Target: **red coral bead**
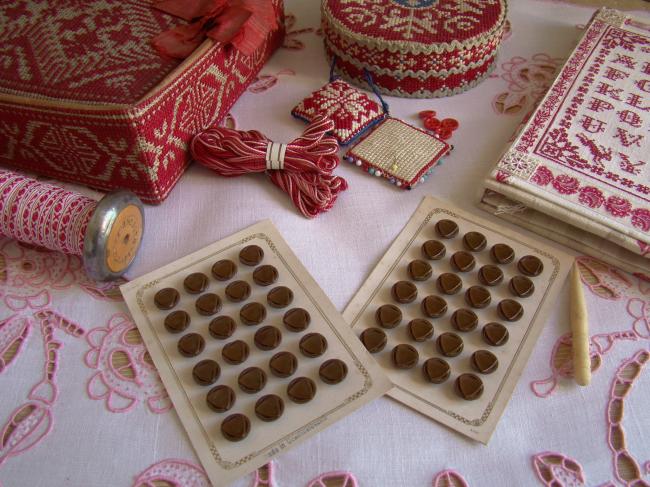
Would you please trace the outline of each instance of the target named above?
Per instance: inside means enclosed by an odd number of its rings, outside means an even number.
[[[456,120],[452,118],[444,118],[440,123],[441,127],[452,131],[457,129],[459,126],[459,122]]]
[[[428,118],[435,117],[436,115],[436,111],[432,110],[423,110],[418,113],[418,117],[423,120],[427,119]]]
[[[449,139],[452,135],[452,130],[447,128],[441,128],[437,133],[440,139],[445,140]]]
[[[440,120],[434,117],[430,117],[425,119],[424,120],[424,127],[429,130],[435,131],[439,129],[440,125]]]

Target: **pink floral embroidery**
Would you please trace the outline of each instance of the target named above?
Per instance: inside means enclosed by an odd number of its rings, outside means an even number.
[[[650,339],[650,303],[638,298],[631,298],[627,305],[627,311],[635,320],[632,325],[633,331],[639,338]]]
[[[249,86],[248,89],[249,92],[257,94],[262,93],[268,90],[277,84],[279,80],[281,75],[288,75],[292,76],[296,74],[294,70],[288,69],[284,69],[279,71],[275,74],[269,74],[261,75],[257,76]]]
[[[618,481],[626,485],[643,486],[649,485],[642,478],[642,472],[637,462],[627,450],[623,425],[624,405],[625,399],[632,389],[635,381],[640,375],[645,365],[650,359],[650,352],[646,350],[639,350],[629,359],[624,361],[617,371],[610,389],[610,397],[607,406],[608,438],[608,444],[613,456],[614,475]]]
[[[331,483],[336,482],[336,487],[358,487],[358,483],[356,477],[352,473],[344,471],[336,471],[322,474],[309,482],[306,487],[328,487]]]
[[[576,260],[582,282],[598,297],[609,300],[620,300],[626,293],[632,289],[633,284],[621,271],[592,257],[580,256]]]
[[[636,227],[641,229],[642,231],[646,232],[650,230],[650,210],[643,208],[637,208],[632,211],[632,224]]]
[[[154,464],[138,475],[133,484],[133,487],[156,487],[162,485],[170,487],[212,487],[204,470],[199,466],[187,461],[179,459],[167,459]]]
[[[462,475],[454,470],[448,470],[450,469],[439,472],[435,477],[432,482],[432,487],[469,487],[468,484]]]
[[[500,77],[508,83],[507,90],[496,95],[492,101],[493,110],[499,114],[513,115],[519,113],[528,105],[533,105],[539,102],[554,80],[557,69],[562,60],[558,58],[553,58],[547,54],[539,53],[532,56],[530,60],[519,56],[515,56],[501,65],[503,72]],[[503,39],[510,36],[509,29]]]
[[[252,487],[276,487],[274,475],[275,464],[272,461],[262,467],[258,468],[255,472]]]
[[[598,208],[603,204],[605,200],[603,195],[601,191],[594,187],[588,186],[584,186],[580,191],[579,202],[591,208]]]
[[[28,319],[19,315],[15,315],[0,322],[0,374],[6,369],[20,353],[22,346],[27,339],[29,335],[31,327]]]
[[[535,183],[540,186],[545,186],[549,184],[553,179],[553,174],[549,169],[544,166],[539,166],[536,170],[531,179]]]
[[[615,196],[610,196],[605,203],[605,207],[611,214],[615,216],[622,217],[628,216],[631,212],[631,203],[625,199]]]
[[[574,460],[559,453],[551,452],[543,452],[532,456],[533,466],[539,480],[547,487],[577,487],[585,485],[585,477],[581,465]]]
[[[93,399],[98,400],[104,399],[107,407],[111,412],[128,412],[140,401],[145,402],[153,413],[164,413],[173,406],[160,380],[157,372],[135,326],[125,314],[115,314],[109,321],[106,327],[91,329],[86,338],[91,348],[86,354],[84,360],[87,366],[97,370],[88,381],[87,388],[88,395]]]
[[[301,50],[305,48],[304,42],[296,37],[304,34],[313,32],[314,28],[307,28],[295,30],[292,30],[297,22],[295,14],[285,14],[285,35],[284,42],[282,47],[291,50]]]
[[[578,191],[579,187],[579,181],[575,178],[567,175],[561,174],[556,177],[553,182],[553,186],[559,193],[564,194],[574,194]]]

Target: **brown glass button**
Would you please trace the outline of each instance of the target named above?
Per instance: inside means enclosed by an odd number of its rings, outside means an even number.
[[[451,323],[453,327],[459,331],[464,332],[468,332],[474,330],[478,325],[478,317],[472,310],[462,308],[457,310],[452,314],[451,319]]]
[[[472,365],[475,370],[483,374],[489,374],[497,370],[498,366],[498,360],[496,356],[491,352],[486,350],[478,350],[473,353],[470,360]]]
[[[493,346],[499,346],[503,345],[508,342],[509,337],[509,333],[506,327],[499,323],[492,322],[485,325],[482,330],[482,335],[485,342]]]
[[[408,332],[412,339],[418,342],[422,342],[427,340],[432,337],[434,332],[433,325],[428,321],[424,319],[414,319],[409,322],[408,327]]]
[[[435,240],[428,240],[421,246],[422,253],[424,257],[430,260],[439,260],[443,258],[446,253],[446,249],[443,243],[439,241]]]
[[[243,370],[238,377],[238,384],[241,390],[247,393],[256,393],[260,391],[265,387],[267,380],[265,372],[261,369],[257,367],[250,367]]]
[[[312,379],[305,377],[298,377],[290,382],[287,388],[287,395],[293,402],[301,404],[306,403],[312,400],[316,393],[316,385]]]
[[[302,337],[299,343],[299,347],[302,354],[308,357],[312,358],[317,357],[321,355],[327,350],[328,346],[327,341],[325,337],[318,333],[309,333]]]
[[[209,407],[214,411],[220,413],[230,410],[234,404],[236,399],[236,394],[231,388],[225,385],[220,385],[213,388],[208,392],[206,400]]]
[[[264,252],[259,246],[255,245],[250,245],[245,247],[241,250],[239,254],[239,258],[240,262],[248,266],[255,266],[259,264],[262,260],[264,256]]]
[[[376,323],[384,328],[394,328],[400,324],[402,319],[402,315],[401,310],[397,307],[391,304],[387,304],[379,307],[375,314]]]
[[[474,308],[478,308],[479,309],[487,307],[491,301],[491,295],[489,291],[485,288],[481,286],[476,285],[468,288],[465,294],[465,299],[468,304]]]
[[[514,259],[515,255],[514,251],[511,247],[503,243],[499,243],[492,246],[490,253],[492,259],[495,263],[502,264],[507,264],[511,263]]]
[[[215,279],[221,281],[226,281],[232,278],[237,272],[237,265],[233,261],[226,259],[217,262],[212,266],[211,271],[212,274]]]
[[[285,378],[291,376],[296,371],[298,363],[297,358],[292,353],[285,351],[274,354],[269,363],[269,367],[274,376]]]
[[[200,385],[205,386],[213,384],[220,377],[220,366],[216,361],[208,359],[207,360],[203,360],[197,363],[193,368],[192,374],[195,381]]]
[[[479,398],[483,392],[483,382],[479,377],[471,373],[465,373],[458,376],[455,382],[455,389],[457,394],[462,398],[466,400],[474,400]]]
[[[303,331],[308,328],[311,320],[310,315],[307,311],[301,308],[294,308],[289,310],[284,314],[283,318],[283,322],[286,328],[291,331],[295,332],[299,332]]]
[[[256,284],[263,286],[268,286],[276,282],[278,278],[278,271],[274,266],[270,265],[264,265],[257,267],[253,273],[253,279]]]
[[[481,267],[478,272],[478,278],[481,283],[488,286],[495,286],[501,283],[503,280],[504,275],[500,268],[492,264],[488,264]]]
[[[265,326],[256,331],[254,338],[254,342],[258,349],[265,351],[272,350],[278,347],[282,341],[282,337],[281,333],[279,329],[273,326]]]
[[[538,257],[530,255],[523,256],[518,262],[517,265],[518,270],[524,275],[534,277],[540,275],[543,271],[543,263]]]
[[[188,293],[193,294],[198,294],[203,292],[207,287],[209,282],[207,277],[204,273],[197,272],[189,275],[185,278],[183,284],[184,288]]]
[[[255,415],[261,420],[267,422],[275,421],[281,417],[284,411],[284,401],[278,396],[273,394],[269,394],[258,399],[255,405]]]
[[[225,294],[228,299],[233,302],[240,302],[245,300],[249,297],[251,293],[251,289],[249,284],[244,281],[238,280],[232,282],[226,286],[225,290]]]
[[[399,281],[394,284],[391,290],[392,297],[396,302],[404,304],[413,302],[417,297],[417,287],[413,283],[406,281]]]
[[[213,338],[220,339],[226,339],[230,337],[234,332],[236,328],[236,323],[231,317],[227,316],[218,316],[211,321],[208,328],[210,334]]]
[[[171,309],[176,306],[180,298],[180,295],[176,289],[172,288],[164,288],[156,293],[154,296],[154,302],[157,307],[162,310],[167,310]]]
[[[182,310],[178,310],[171,313],[166,316],[164,321],[164,325],[167,331],[171,333],[179,333],[185,330],[189,325],[191,320],[189,315],[186,311]]]
[[[199,355],[204,349],[205,345],[205,341],[201,335],[197,333],[189,333],[180,338],[178,342],[178,350],[180,354],[186,357],[193,357]]]
[[[401,369],[409,369],[415,367],[417,364],[419,359],[419,355],[416,349],[412,346],[408,344],[399,344],[393,348],[391,355],[392,361],[396,368]]]
[[[386,333],[382,330],[378,328],[367,328],[361,333],[360,338],[363,344],[370,353],[377,353],[384,349],[387,342],[387,338]]]
[[[340,383],[346,378],[348,371],[347,365],[342,360],[336,359],[330,359],[321,364],[319,371],[319,376],[323,382],[332,385]]]
[[[246,342],[240,340],[236,340],[225,345],[222,350],[222,357],[227,363],[235,365],[243,363],[247,359],[249,355],[249,348]]]
[[[250,431],[250,421],[247,416],[239,413],[231,415],[224,419],[221,425],[221,430],[222,434],[227,440],[235,442],[240,441],[246,438]]]
[[[535,289],[534,284],[528,277],[518,275],[513,277],[510,281],[509,286],[510,291],[516,296],[522,298],[528,297],[533,294]]]
[[[244,324],[249,325],[255,325],[259,324],[265,320],[267,313],[265,307],[261,303],[253,302],[245,305],[241,308],[240,313],[240,319]]]
[[[221,301],[218,295],[211,293],[206,293],[201,296],[196,300],[195,307],[198,313],[205,316],[209,316],[217,313],[221,308]]]
[[[279,286],[274,288],[268,293],[267,297],[267,301],[270,306],[276,308],[283,308],[289,305],[293,300],[294,295],[292,291],[287,287],[283,286]]]
[[[482,233],[474,231],[470,231],[464,235],[463,240],[464,247],[473,252],[477,252],[481,251],[486,248],[487,242],[486,237]]]
[[[434,295],[429,296],[425,297],[421,304],[421,309],[424,315],[431,318],[437,318],[443,316],[447,311],[447,302],[442,298],[438,296]]]
[[[449,378],[451,370],[449,364],[445,360],[435,357],[425,361],[422,368],[425,379],[432,383],[437,384],[443,383]]]
[[[436,223],[435,228],[436,231],[439,236],[447,239],[455,237],[459,231],[458,225],[454,221],[447,219],[442,219]]]
[[[408,264],[407,270],[412,280],[419,281],[425,281],[430,278],[432,274],[432,270],[431,265],[426,262],[422,260],[417,259],[412,261]]]
[[[458,293],[462,288],[462,282],[461,278],[457,275],[453,273],[443,273],[438,277],[437,282],[437,286],[440,291],[441,292],[447,295],[452,295]]]
[[[511,322],[518,321],[523,315],[523,308],[517,301],[510,299],[505,299],[500,302],[497,306],[497,310],[501,318],[507,321]]]
[[[458,271],[463,272],[467,272],[472,270],[475,266],[476,262],[474,257],[469,252],[463,251],[458,251],[453,254],[450,260],[452,267]]]
[[[463,341],[460,336],[454,333],[450,332],[440,334],[437,340],[437,347],[441,354],[447,357],[454,357],[459,355],[462,351],[464,346]]]

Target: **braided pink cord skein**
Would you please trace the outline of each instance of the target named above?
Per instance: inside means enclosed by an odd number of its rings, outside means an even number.
[[[11,171],[0,169],[0,234],[24,242],[69,254],[82,255],[85,235],[89,221],[97,205],[96,201],[81,195],[21,175]]]
[[[342,178],[332,174],[339,163],[337,141],[326,133],[334,128],[334,122],[321,116],[310,124],[302,135],[288,144],[275,144],[258,131],[241,131],[220,127],[210,128],[195,136],[190,145],[192,155],[195,160],[224,177],[233,177],[248,173],[265,172],[273,183],[288,194],[299,211],[309,219],[332,208],[339,194],[347,188],[347,182]]]

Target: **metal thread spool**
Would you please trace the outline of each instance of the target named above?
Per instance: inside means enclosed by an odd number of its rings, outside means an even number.
[[[0,169],[0,234],[27,243],[70,254],[82,256],[87,275],[96,280],[109,280],[118,278],[126,272],[136,256],[141,243],[144,226],[144,213],[142,204],[136,196],[126,190],[108,194],[98,202],[79,194],[26,177],[11,171]]]

